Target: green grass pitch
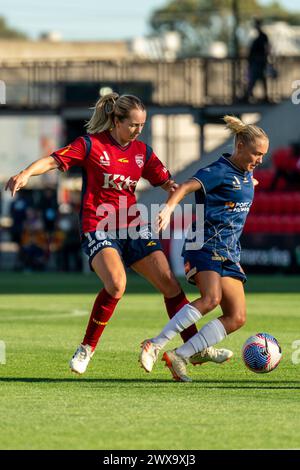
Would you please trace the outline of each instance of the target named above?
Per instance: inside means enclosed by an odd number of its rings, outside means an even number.
[[[222,344],[235,352],[232,361],[222,365],[206,364],[200,367],[188,367],[193,383],[173,383],[169,372],[159,360],[152,374],[146,374],[138,365],[139,343],[144,339],[159,332],[167,320],[162,297],[142,280],[134,275],[129,276],[127,291],[104,334],[88,370],[83,377],[74,376],[69,371],[68,362],[84,333],[90,308],[100,285],[94,275],[85,276],[68,274],[13,274],[1,273],[0,278],[1,293],[0,316],[0,340],[6,344],[6,364],[0,364],[0,449],[187,449],[300,449],[300,364],[292,364],[292,354],[300,360],[300,356],[292,345],[295,340],[300,340],[300,277],[250,277],[247,287],[248,320],[246,326],[226,339]],[[259,331],[269,332],[277,338],[283,348],[283,358],[278,368],[269,374],[255,374],[247,370],[241,360],[240,350],[245,338]],[[196,297],[196,290],[181,281],[191,300]],[[219,314],[217,310],[198,323],[198,327]],[[175,339],[170,346],[180,345],[180,339]]]

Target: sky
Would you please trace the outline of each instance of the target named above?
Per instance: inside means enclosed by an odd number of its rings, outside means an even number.
[[[150,31],[147,22],[152,11],[167,4],[169,0],[113,0],[109,1],[97,0],[89,0],[85,2],[80,0],[0,0],[0,15],[6,19],[9,26],[25,32],[31,39],[36,39],[44,32],[55,31],[59,32],[64,40],[109,40],[128,39],[138,36],[147,35]],[[300,10],[299,0],[280,0],[281,4],[292,11]],[[271,2],[268,0],[259,0],[263,5]]]

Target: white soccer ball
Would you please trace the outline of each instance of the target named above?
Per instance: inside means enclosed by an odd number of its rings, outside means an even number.
[[[248,338],[244,344],[242,348],[242,355],[245,365],[252,371],[256,373],[266,373],[271,371],[275,369],[278,365],[282,357],[281,349],[277,340],[271,335],[267,333],[257,333],[257,334]]]

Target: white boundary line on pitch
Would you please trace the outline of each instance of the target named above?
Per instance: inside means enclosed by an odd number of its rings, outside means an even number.
[[[48,320],[60,318],[65,319],[72,317],[80,317],[87,316],[89,312],[85,310],[78,310],[76,309],[69,312],[58,314],[48,314],[48,317],[46,310],[44,314],[39,313],[32,315],[17,315],[6,316],[4,317],[0,315],[0,322],[4,321],[19,320],[35,320],[46,319]]]

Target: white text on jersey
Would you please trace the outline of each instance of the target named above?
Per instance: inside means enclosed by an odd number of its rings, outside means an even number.
[[[103,174],[104,178],[104,182],[102,187],[105,188],[111,188],[116,189],[121,191],[122,190],[130,189],[134,190],[137,184],[137,181],[133,180],[132,181],[130,177],[125,177],[124,175],[116,174],[109,174],[105,173]]]

